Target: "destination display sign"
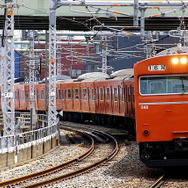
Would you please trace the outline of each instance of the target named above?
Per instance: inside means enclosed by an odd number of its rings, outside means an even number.
[[[149,67],[148,65],[148,70],[151,71],[163,71],[167,68],[166,67],[165,65],[150,65]]]

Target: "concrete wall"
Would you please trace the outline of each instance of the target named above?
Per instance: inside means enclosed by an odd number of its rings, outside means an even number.
[[[29,162],[29,160],[35,159],[40,156],[48,152],[58,146],[59,146],[59,137],[57,136],[53,137],[52,137],[47,140],[42,140],[44,141],[40,142],[39,141],[31,143],[28,147],[24,147],[18,150],[18,148],[16,151],[3,153],[0,154],[0,169],[11,166],[21,163]]]

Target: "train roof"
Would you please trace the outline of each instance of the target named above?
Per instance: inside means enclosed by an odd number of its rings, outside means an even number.
[[[103,80],[111,78],[110,77],[108,74],[100,72],[89,72],[91,73],[86,73],[81,75],[76,79],[79,81],[84,81],[88,80],[86,81],[91,80],[91,82],[93,78],[93,81],[97,79],[105,79]]]
[[[66,75],[57,75],[56,78],[57,83],[58,82],[66,80],[71,80],[71,77]],[[45,83],[46,79],[47,79],[48,82],[49,78],[49,77],[45,78],[39,83]]]
[[[132,68],[128,69],[123,69],[113,72],[110,76],[111,79],[119,79],[128,80],[132,78],[133,78],[134,74],[134,72]]]
[[[186,46],[180,46],[182,45],[174,47],[173,47],[162,51],[157,54],[156,56],[163,56],[167,55],[180,54],[188,54],[188,47]]]

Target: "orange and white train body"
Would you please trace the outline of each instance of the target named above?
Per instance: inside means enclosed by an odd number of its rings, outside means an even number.
[[[136,138],[139,143],[140,159],[146,164],[151,167],[175,166],[188,165],[188,54],[176,54],[174,55],[157,56],[140,62],[135,64],[134,69],[135,106],[136,132]]]

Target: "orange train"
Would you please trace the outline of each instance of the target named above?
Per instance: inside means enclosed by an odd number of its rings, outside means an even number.
[[[188,118],[187,114],[188,104],[188,54],[183,54],[165,55],[157,56],[134,64],[134,76],[132,69],[118,71],[110,76],[104,75],[101,73],[90,73],[82,75],[75,80],[71,80],[57,81],[57,110],[63,112],[63,119],[71,121],[80,122],[89,121],[95,123],[99,123],[110,124],[114,126],[120,125],[126,127],[131,132],[136,134],[136,139],[139,145],[140,160],[150,167],[179,166],[184,165],[188,165]],[[29,86],[25,84],[15,84],[15,106],[16,110],[21,111],[29,110]],[[38,112],[43,112],[47,110],[46,97],[46,87],[44,83],[39,83],[35,85],[35,107]]]
[[[135,104],[136,133],[137,141],[139,143],[140,159],[146,164],[151,167],[180,166],[188,165],[188,113],[187,115],[188,107],[188,54],[184,53],[180,54],[157,56],[135,64],[134,69]]]
[[[89,73],[82,75],[76,79],[65,80],[57,81],[56,86],[56,98],[57,110],[63,112],[63,119],[71,121],[80,122],[89,121],[95,123],[99,123],[117,125],[128,126],[131,131],[134,123],[134,101],[133,78],[133,69],[127,69],[125,70],[118,71],[110,76],[103,73],[95,72],[97,73]],[[30,110],[29,93],[29,85],[28,84],[15,84],[15,110],[21,111]],[[40,112],[46,111],[48,105],[46,103],[46,87],[44,83],[39,83],[35,85],[35,94],[36,98],[35,103],[35,109]]]

